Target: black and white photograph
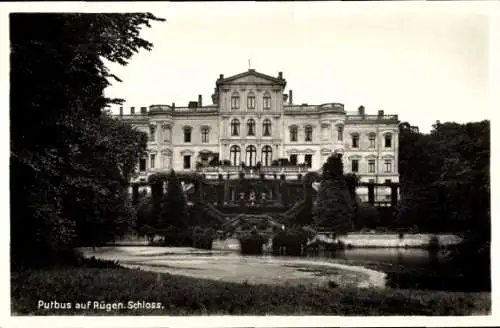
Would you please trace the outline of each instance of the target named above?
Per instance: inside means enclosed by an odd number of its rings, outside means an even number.
[[[81,316],[182,317],[229,316],[323,316],[362,317],[366,326],[373,317],[492,317],[490,146],[491,95],[490,76],[493,5],[448,2],[435,5],[417,1],[402,7],[402,2],[336,3],[328,2],[247,2],[85,3],[58,5],[55,11],[39,2],[17,5],[5,15],[8,21],[9,101],[9,214],[5,229],[8,236],[10,311],[11,317]],[[320,324],[336,326],[334,319]]]

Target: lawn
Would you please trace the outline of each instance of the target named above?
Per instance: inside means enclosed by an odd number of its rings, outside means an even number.
[[[236,315],[454,315],[489,314],[491,306],[491,294],[392,289],[374,289],[334,288],[311,286],[256,285],[231,283],[207,280],[121,268],[64,268],[49,270],[14,272],[11,277],[12,295],[11,311],[13,315],[217,315],[225,314]],[[60,309],[55,309],[56,301]]]

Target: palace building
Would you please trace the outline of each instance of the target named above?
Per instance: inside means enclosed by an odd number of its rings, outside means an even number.
[[[138,163],[139,175],[137,179],[144,182],[149,175],[158,172],[167,172],[172,169],[178,172],[200,172],[209,178],[216,178],[221,174],[228,178],[237,178],[242,170],[250,177],[285,175],[287,179],[294,179],[311,171],[320,172],[322,165],[333,152],[342,154],[345,173],[356,173],[362,182],[384,183],[389,182],[399,182],[398,164],[398,143],[399,121],[397,115],[387,115],[381,110],[373,114],[366,113],[363,105],[353,112],[346,111],[343,104],[336,102],[317,105],[299,104],[294,103],[292,89],[285,93],[286,82],[281,71],[276,78],[251,70],[226,78],[221,74],[216,82],[210,105],[204,105],[201,94],[185,108],[174,105],[152,105],[138,108],[130,107],[130,114],[125,114],[121,106],[118,118],[130,123],[138,129],[148,134],[148,156]],[[382,190],[377,195],[378,200],[387,200],[388,194]],[[366,194],[360,191],[360,197],[365,198]]]

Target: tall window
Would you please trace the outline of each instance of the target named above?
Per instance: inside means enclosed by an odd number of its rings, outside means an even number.
[[[311,126],[306,126],[305,129],[305,141],[312,141],[312,132],[313,130]]]
[[[262,152],[262,164],[265,166],[270,166],[272,162],[272,150],[271,146],[267,145],[263,147]]]
[[[359,135],[355,134],[356,135],[352,135],[352,148],[359,148]]]
[[[201,132],[201,139],[202,143],[208,143],[209,141],[209,128],[207,127],[202,127]]]
[[[255,94],[252,92],[250,92],[247,97],[247,108],[251,110],[255,109]]]
[[[171,138],[171,130],[170,126],[166,125],[164,125],[163,127],[162,125],[163,133],[163,138],[164,142],[170,142]]]
[[[239,94],[236,92],[234,92],[231,96],[231,108],[234,109],[239,109],[240,105],[240,101]]]
[[[384,139],[385,141],[385,147],[387,148],[391,148],[392,146],[392,136],[390,134],[386,134]]]
[[[338,141],[343,141],[343,126],[338,126],[337,129],[337,137]]]
[[[239,136],[239,131],[240,123],[238,119],[233,119],[231,122],[231,135],[234,136]]]
[[[139,171],[142,172],[146,171],[146,158],[141,158],[139,162]]]
[[[291,126],[290,129],[290,140],[291,142],[295,142],[297,141],[298,131],[297,126]]]
[[[385,173],[391,173],[392,171],[392,160],[388,159],[384,161],[384,168]]]
[[[191,142],[191,131],[192,131],[191,127],[185,127],[184,130],[184,142],[187,143]]]
[[[375,173],[375,160],[369,160],[368,163],[368,172],[371,173]]]
[[[310,154],[306,154],[304,158],[304,161],[309,168],[312,167],[312,155]]]
[[[375,148],[376,139],[376,135],[374,133],[370,133],[369,136],[369,148]]]
[[[247,135],[250,136],[254,136],[255,134],[255,120],[251,119],[250,118],[247,122]]]
[[[183,168],[186,169],[190,169],[191,167],[191,155],[184,155],[183,160]]]
[[[271,107],[271,96],[267,91],[264,95],[263,100],[263,108],[266,109],[270,109]]]
[[[357,159],[353,159],[351,163],[352,164],[351,166],[351,170],[353,173],[357,173],[359,170],[359,160]]]
[[[246,162],[245,164],[249,166],[255,166],[256,162],[256,147],[252,145],[246,147]]]
[[[271,121],[269,119],[265,119],[263,122],[263,136],[271,136]]]
[[[240,147],[233,145],[230,149],[230,160],[232,165],[235,166],[239,165],[240,161]]]
[[[290,154],[290,162],[292,165],[296,165],[297,163],[297,156],[296,154],[292,154],[291,156]]]
[[[156,135],[156,126],[152,125],[150,127],[150,141],[154,142],[156,138],[155,139]]]
[[[153,169],[155,168],[155,164],[156,156],[155,154],[151,154],[150,157],[150,168]]]

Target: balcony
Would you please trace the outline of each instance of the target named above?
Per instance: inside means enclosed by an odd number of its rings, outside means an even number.
[[[225,176],[239,176],[242,172],[246,177],[253,178],[259,178],[262,174],[266,176],[279,176],[283,174],[287,176],[292,175],[305,174],[311,170],[306,164],[299,164],[295,165],[291,164],[285,165],[259,166],[251,166],[237,165],[239,166],[219,164],[221,165],[207,165],[199,163],[196,167],[196,171],[208,175],[216,175],[221,174]]]

